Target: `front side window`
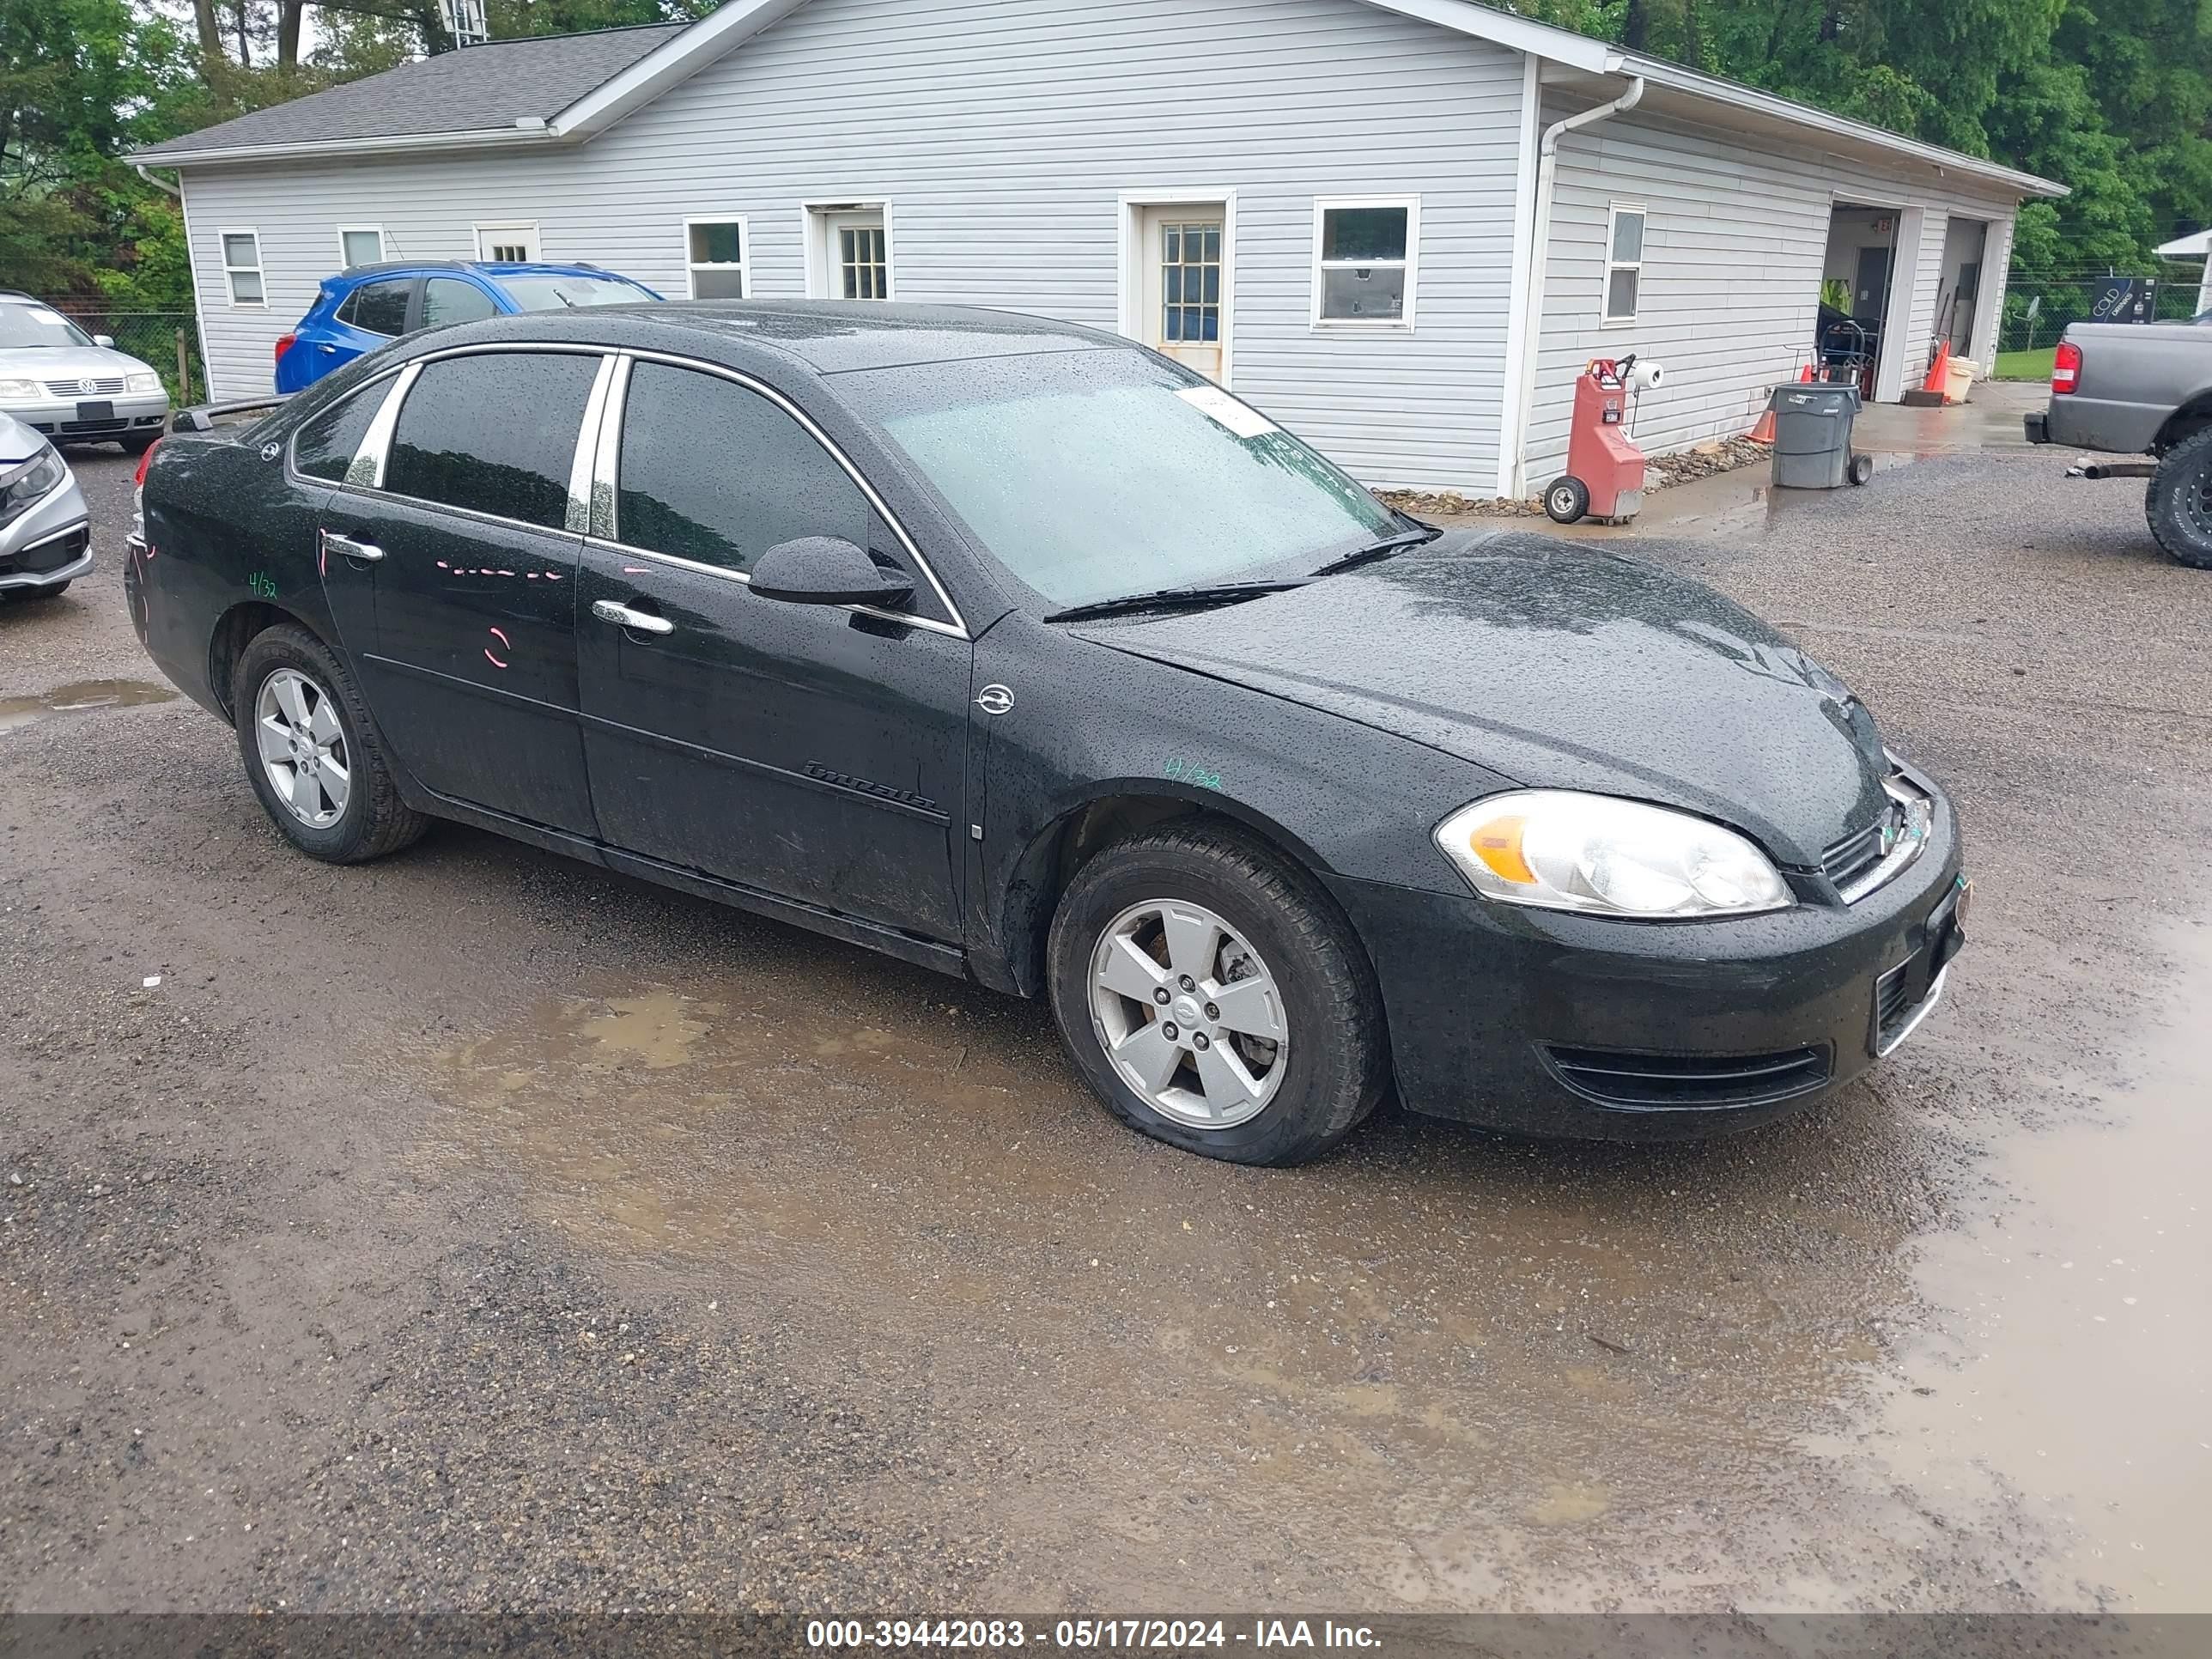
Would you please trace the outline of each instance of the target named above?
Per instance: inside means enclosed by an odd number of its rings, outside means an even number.
[[[338,320],[364,331],[393,337],[404,332],[411,280],[402,278],[368,283],[359,287],[341,305],[337,314]]]
[[[1638,315],[1646,216],[1643,208],[1614,204],[1608,216],[1607,259],[1603,317],[1606,322],[1632,320]]]
[[[425,283],[422,298],[422,326],[429,328],[481,319],[497,314],[496,307],[488,294],[471,282],[453,277],[432,277]]]
[[[598,355],[539,352],[497,352],[436,360],[425,365],[400,410],[386,465],[384,488],[392,493],[556,530],[565,526],[569,479],[586,398],[600,363]]]
[[[742,299],[746,295],[746,224],[740,217],[723,220],[693,219],[685,222],[687,276],[690,297],[696,299]]]
[[[1009,573],[1058,607],[1173,586],[1231,580],[1268,570],[1296,572],[1355,550],[1403,527],[1363,486],[1247,405],[1195,374],[1136,349],[1109,349],[898,368],[840,375],[837,386],[875,419]]]
[[[649,297],[641,289],[629,283],[611,279],[582,276],[528,276],[507,275],[495,278],[520,310],[526,312],[556,311],[585,307],[641,303]]]
[[[380,380],[361,392],[342,399],[309,419],[300,428],[294,441],[294,465],[304,476],[334,483],[343,482],[362,439],[392,386],[389,380]]]
[[[342,228],[339,232],[343,267],[349,268],[383,262],[385,257],[383,233],[379,226],[361,228]]]
[[[769,547],[803,537],[834,536],[866,549],[871,539],[871,504],[848,473],[787,413],[764,397],[717,376],[650,362],[634,365],[624,404],[616,513],[616,538],[629,546],[743,573]]]
[[[220,243],[230,302],[234,305],[262,305],[265,297],[257,232],[247,230],[222,232]]]
[[[1357,198],[1316,202],[1314,323],[1411,326],[1418,229],[1418,201],[1413,198]]]

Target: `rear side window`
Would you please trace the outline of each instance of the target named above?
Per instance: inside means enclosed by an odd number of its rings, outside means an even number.
[[[427,328],[482,319],[496,314],[496,308],[489,296],[472,283],[452,277],[431,277],[425,284],[422,299],[422,325]]]
[[[564,526],[569,477],[587,396],[601,361],[597,355],[504,352],[442,359],[426,364],[401,410],[386,465],[384,488],[393,493],[554,529]]]
[[[337,314],[339,319],[363,331],[394,337],[404,332],[408,297],[411,282],[406,278],[371,283],[362,285],[341,305]]]
[[[850,476],[794,419],[767,398],[712,374],[641,362],[632,368],[624,410],[617,507],[617,538],[628,544],[735,571],[746,571],[765,549],[804,536],[832,536],[868,548],[872,520],[869,502]]]
[[[381,380],[319,413],[301,427],[294,441],[294,465],[304,476],[335,483],[342,482],[368,428],[392,386],[389,380]]]

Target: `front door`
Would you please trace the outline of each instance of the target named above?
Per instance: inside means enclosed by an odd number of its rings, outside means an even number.
[[[612,469],[611,520],[586,547],[579,603],[580,690],[593,801],[605,840],[612,847],[840,915],[951,942],[960,937],[955,856],[963,808],[971,645],[952,623],[906,549],[848,471],[776,399],[721,374],[641,361],[629,368]],[[917,590],[912,617],[760,599],[744,573],[767,547],[812,534],[841,537],[911,571]]]
[[[345,626],[382,733],[398,759],[424,787],[450,799],[548,828],[586,837],[594,832],[578,717],[575,624],[580,536],[566,529],[572,469],[586,401],[603,359],[599,354],[497,351],[428,361],[398,408],[379,484],[340,489],[324,507],[323,577],[339,614],[357,618],[368,600],[371,644],[362,651]]]
[[[1878,325],[1884,316],[1891,252],[1887,246],[1864,246],[1859,252],[1856,283],[1853,295],[1852,316],[1863,324]]]
[[[1230,324],[1229,295],[1224,277],[1226,229],[1226,210],[1222,204],[1150,206],[1140,210],[1138,240],[1140,249],[1139,337],[1154,349],[1218,382],[1222,380]]]
[[[529,263],[540,259],[538,228],[535,222],[510,222],[477,225],[477,258],[492,262]]]

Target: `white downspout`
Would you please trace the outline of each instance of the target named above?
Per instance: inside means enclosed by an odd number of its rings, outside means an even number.
[[[1526,470],[1531,416],[1542,340],[1546,275],[1559,140],[1566,133],[1595,125],[1638,105],[1646,86],[1641,75],[1633,76],[1626,90],[1616,98],[1549,125],[1540,140],[1534,231],[1522,288],[1522,303],[1528,307],[1528,336],[1522,356],[1521,383],[1516,392],[1518,418],[1516,423],[1515,496],[1525,500],[1532,492]]]
[[[134,170],[148,183],[180,200],[182,197],[180,186],[171,184],[154,175],[146,163],[133,163]]]

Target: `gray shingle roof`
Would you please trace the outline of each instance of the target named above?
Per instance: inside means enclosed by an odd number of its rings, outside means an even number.
[[[680,23],[603,30],[576,34],[512,38],[441,54],[257,112],[135,152],[132,160],[157,163],[167,155],[259,147],[511,128],[520,117],[550,118],[690,26]]]

